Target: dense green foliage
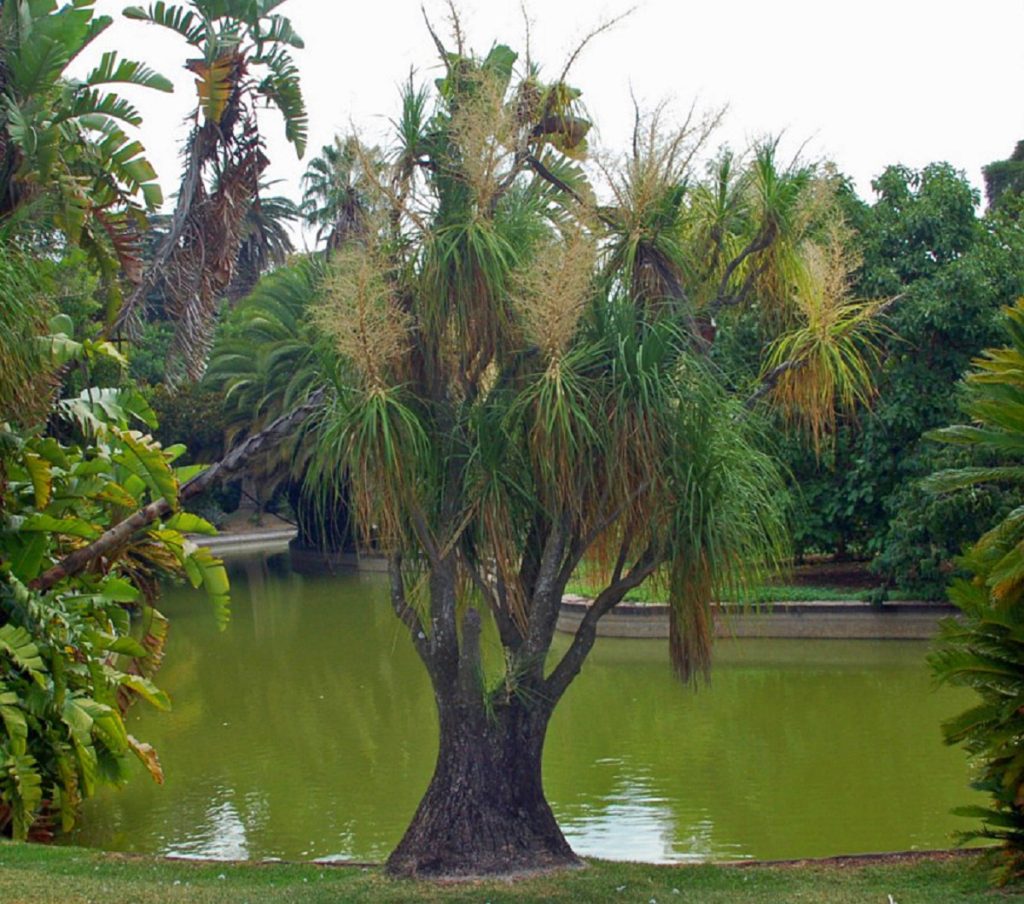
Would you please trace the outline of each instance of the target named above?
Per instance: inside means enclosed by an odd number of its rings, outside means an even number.
[[[1024,292],[1024,234],[1017,220],[1000,211],[979,219],[974,212],[977,198],[965,179],[946,165],[935,164],[919,172],[891,166],[874,184],[878,197],[871,207],[848,195],[846,207],[849,220],[857,229],[864,262],[855,276],[860,295],[895,298],[884,317],[889,333],[876,374],[877,395],[870,410],[841,425],[833,443],[818,459],[796,438],[789,440],[789,459],[804,499],[803,514],[796,523],[797,551],[853,553],[875,557],[878,571],[899,586],[937,599],[942,595],[954,555],[1007,507],[1003,494],[993,487],[939,500],[919,489],[918,481],[937,468],[955,465],[959,455],[922,440],[925,431],[947,424],[956,417],[956,384],[972,356],[1001,338],[998,309]]]
[[[1012,204],[1014,199],[1024,194],[1024,142],[1018,142],[1009,159],[992,162],[984,168],[986,195],[989,205],[994,208],[1008,203]]]
[[[103,782],[120,782],[125,776],[125,758],[135,753],[159,781],[162,777],[154,750],[127,733],[122,714],[136,695],[164,708],[170,702],[149,680],[161,660],[166,624],[154,604],[160,574],[183,573],[197,585],[205,584],[220,613],[226,616],[227,584],[222,565],[205,549],[186,540],[180,531],[213,532],[210,526],[195,516],[179,514],[132,536],[94,568],[60,581],[43,593],[34,587],[37,578],[66,555],[149,502],[163,497],[173,502],[185,473],[171,465],[184,447],[163,448],[141,430],[157,426],[151,409],[134,389],[91,388],[77,396],[56,400],[50,415],[51,429],[0,427],[2,494],[0,498],[0,722],[0,829],[20,838],[50,832],[56,823],[65,830],[73,824],[79,804]],[[35,340],[46,345],[55,365],[116,353],[108,344],[78,343],[60,330],[67,318],[57,317],[51,335]]]
[[[969,835],[1002,841],[997,860],[1003,881],[1024,879],[1024,507],[1019,494],[1024,483],[1024,301],[1007,312],[1012,345],[986,351],[967,378],[967,412],[973,424],[946,428],[934,434],[945,442],[998,455],[1008,463],[1001,466],[972,466],[936,473],[928,483],[933,490],[949,490],[999,483],[1012,485],[1016,507],[977,541],[959,562],[970,576],[954,582],[949,596],[962,612],[962,619],[945,621],[931,662],[940,680],[975,689],[981,702],[943,726],[947,743],[962,743],[978,761],[979,773],[974,785],[994,799],[990,808],[971,807],[962,814],[982,818],[983,828]]]
[[[88,252],[105,280],[112,314],[121,296],[118,272],[123,268],[129,277],[137,277],[139,264],[134,233],[145,224],[145,211],[159,207],[163,197],[141,144],[124,131],[142,122],[138,109],[107,86],[121,82],[170,92],[171,82],[142,63],[121,59],[114,50],[104,53],[99,64],[83,79],[68,78],[66,68],[112,23],[110,17],[94,15],[94,0],[83,0],[58,6],[57,0],[7,0],[0,10],[0,43],[3,60],[0,79],[0,220],[19,222],[20,228],[62,235]]]
[[[127,359],[102,336],[103,322],[114,314],[123,282],[138,277],[136,231],[146,226],[145,209],[158,206],[162,197],[140,145],[121,130],[141,122],[135,107],[103,86],[121,82],[169,91],[170,83],[144,66],[107,53],[85,80],[67,78],[64,70],[111,22],[94,14],[91,0],[65,4],[8,0],[0,10],[0,294],[0,822],[0,835],[47,837],[74,824],[80,803],[105,782],[120,783],[134,754],[158,781],[163,779],[155,750],[126,731],[124,713],[136,697],[162,708],[170,703],[150,680],[162,656],[166,624],[155,605],[160,577],[179,575],[207,589],[222,620],[227,614],[227,579],[221,563],[182,532],[213,532],[203,519],[177,511],[179,484],[197,469],[174,467],[185,447],[163,447],[148,433],[158,427],[152,408],[125,375]],[[171,513],[123,534],[109,532],[136,511],[162,499]],[[118,540],[72,569],[68,558],[104,535]]]

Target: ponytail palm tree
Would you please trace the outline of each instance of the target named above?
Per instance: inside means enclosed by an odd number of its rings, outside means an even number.
[[[784,488],[778,469],[763,449],[752,400],[733,396],[710,364],[700,318],[726,306],[746,306],[775,326],[805,327],[791,274],[812,286],[819,277],[802,254],[816,241],[812,224],[829,213],[817,199],[829,189],[809,172],[776,172],[762,154],[749,164],[718,222],[708,222],[700,202],[706,193],[692,165],[709,130],[688,128],[666,138],[656,123],[636,138],[632,157],[605,165],[613,203],[600,206],[576,161],[585,154],[588,125],[576,90],[561,78],[548,82],[501,44],[481,58],[469,52],[457,31],[454,51],[439,46],[444,70],[434,97],[408,89],[391,167],[373,186],[375,218],[362,236],[332,254],[314,315],[344,374],[322,415],[311,477],[326,494],[350,477],[357,523],[389,553],[392,605],[430,675],[441,728],[434,778],[387,867],[401,875],[504,872],[577,862],[543,795],[540,760],[550,717],[594,646],[598,622],[643,580],[662,580],[672,608],[671,663],[682,680],[693,680],[709,668],[713,600],[759,578],[785,557]],[[563,654],[551,651],[564,586],[584,559],[603,565],[604,584]],[[819,376],[803,346],[788,368]],[[770,400],[780,378],[768,368],[757,401]],[[481,642],[487,621],[495,627],[497,646]],[[834,396],[805,394],[819,405]]]

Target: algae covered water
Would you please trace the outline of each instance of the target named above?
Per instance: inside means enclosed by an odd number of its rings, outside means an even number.
[[[926,643],[886,641],[755,640],[718,642],[712,684],[693,693],[671,678],[665,642],[604,638],[555,712],[545,752],[545,785],[549,800],[572,846],[582,855],[660,862],[700,859],[785,858],[950,846],[952,833],[968,824],[949,809],[974,802],[964,754],[941,744],[939,724],[971,702],[968,694],[933,687],[924,662]],[[130,717],[130,731],[157,747],[167,777],[164,786],[153,785],[140,769],[128,787],[91,800],[72,842],[105,849],[200,857],[380,860],[398,840],[429,780],[436,752],[435,714],[426,675],[389,605],[383,576],[351,573],[305,576],[290,571],[287,556],[245,558],[232,562],[232,621],[221,633],[200,593],[169,589],[161,606],[173,624],[160,682],[175,702],[170,714],[136,706]]]

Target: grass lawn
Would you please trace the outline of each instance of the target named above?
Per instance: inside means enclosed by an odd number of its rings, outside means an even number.
[[[1003,890],[991,890],[974,857],[813,863],[805,865],[739,867],[706,865],[674,867],[592,861],[587,868],[505,882],[472,881],[446,884],[389,880],[376,868],[281,864],[252,865],[175,862],[152,858],[105,854],[81,849],[0,843],[0,900],[6,904],[122,904],[245,902],[479,902],[611,902],[733,904],[760,902],[822,902],[826,904],[926,904],[998,902],[1014,896]]]
[[[798,585],[767,585],[755,589],[744,602],[757,603],[825,601],[853,601],[870,602],[873,591],[864,589]],[[655,584],[645,584],[626,593],[625,601],[640,603],[663,603],[667,597],[666,589]],[[593,597],[603,588],[596,582],[575,576],[566,587],[566,593],[586,597]],[[893,601],[914,599],[913,595],[902,591],[889,590],[887,598]]]

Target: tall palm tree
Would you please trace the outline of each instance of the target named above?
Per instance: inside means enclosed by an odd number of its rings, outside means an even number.
[[[250,205],[243,225],[242,238],[238,251],[233,279],[226,291],[227,298],[233,303],[249,294],[256,285],[260,277],[271,268],[283,266],[295,250],[289,230],[288,224],[297,220],[300,215],[298,208],[290,199],[282,196],[256,197]]]
[[[343,139],[336,136],[333,143],[323,147],[320,155],[311,160],[303,177],[304,190],[301,205],[302,214],[310,225],[316,227],[316,242],[325,241],[328,249],[334,249],[364,229],[374,198],[371,188],[384,165],[377,148],[363,148],[354,135]]]
[[[148,8],[128,7],[125,16],[171,29],[199,54],[185,65],[196,77],[197,103],[194,126],[186,143],[184,172],[168,234],[159,248],[145,280],[120,311],[118,325],[129,323],[154,280],[164,280],[176,329],[169,353],[168,374],[171,382],[202,377],[214,328],[218,301],[231,283],[250,205],[258,195],[261,176],[268,164],[258,126],[256,106],[262,102],[275,106],[284,116],[286,137],[301,158],[309,124],[291,49],[304,46],[288,19],[274,11],[284,0],[189,0],[188,5],[169,5],[159,0]]]

